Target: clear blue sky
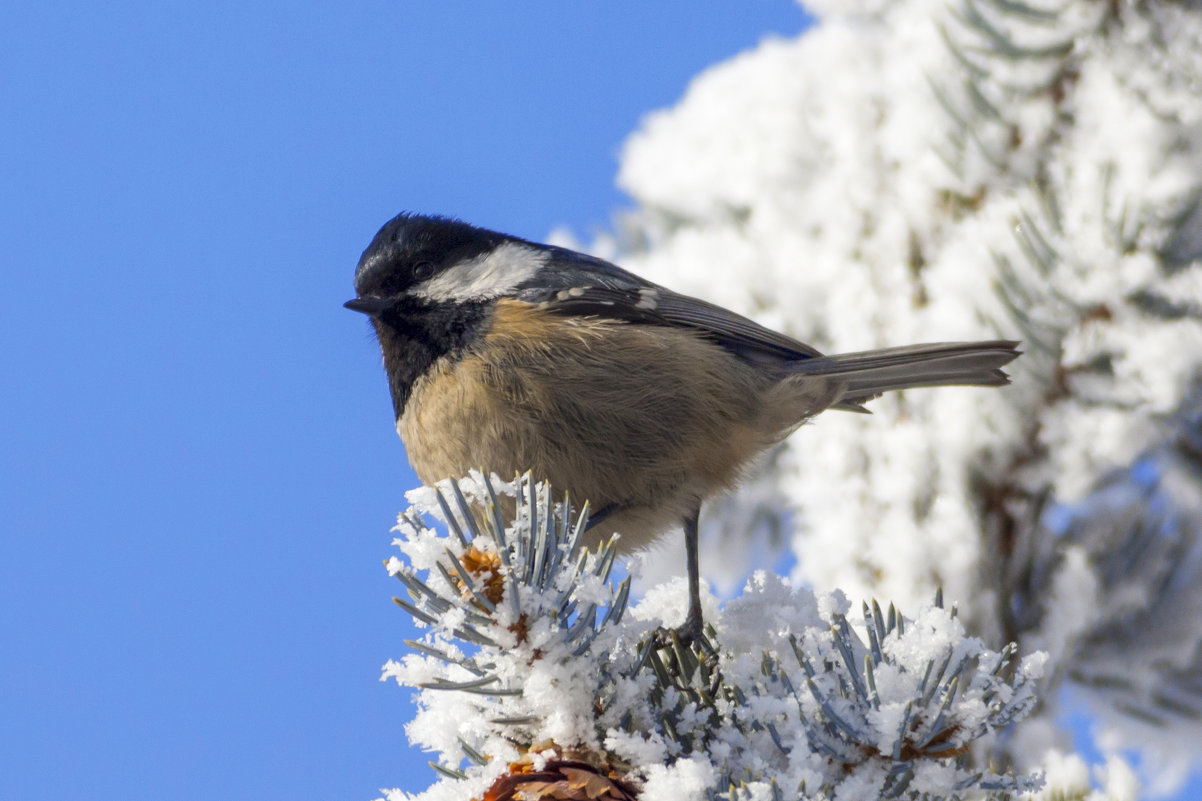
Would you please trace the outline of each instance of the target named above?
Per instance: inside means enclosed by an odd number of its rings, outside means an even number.
[[[767,31],[795,35],[805,20],[790,0],[549,2],[187,3],[164,0],[112,4],[12,1],[0,4],[0,217],[6,287],[0,294],[0,559],[0,799],[370,799],[380,786],[425,787],[434,776],[404,738],[410,691],[377,682],[381,664],[404,653],[407,617],[388,600],[400,588],[382,571],[403,489],[413,485],[393,423],[378,354],[363,318],[345,310],[355,261],[379,225],[401,209],[442,212],[537,239],[561,223],[587,234],[624,202],[613,186],[619,144],[646,111],[674,103],[696,71],[754,45]]]

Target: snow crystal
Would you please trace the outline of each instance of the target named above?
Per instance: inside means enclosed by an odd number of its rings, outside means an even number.
[[[647,777],[642,788],[642,797],[651,798],[679,799],[679,801],[700,801],[705,798],[706,791],[715,785],[717,777],[712,765],[702,758],[681,759],[671,766],[654,765],[649,768]]]

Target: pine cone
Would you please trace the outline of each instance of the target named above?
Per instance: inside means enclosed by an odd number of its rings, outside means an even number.
[[[528,764],[514,763],[511,773],[498,779],[483,797],[483,801],[611,801],[634,801],[637,797],[633,788],[620,780],[606,776],[605,771],[583,762],[567,761],[551,761],[541,770],[533,771]],[[515,772],[524,769],[531,772]]]

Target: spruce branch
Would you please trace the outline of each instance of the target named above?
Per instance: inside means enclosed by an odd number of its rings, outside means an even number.
[[[1014,645],[994,653],[969,636],[939,600],[912,620],[874,603],[863,608],[862,635],[839,607],[820,614],[815,596],[762,573],[707,630],[718,659],[700,644],[685,645],[643,613],[625,615],[631,578],[609,579],[616,560],[612,541],[593,554],[578,546],[588,516],[527,475],[507,484],[478,474],[409,493],[414,505],[399,517],[397,545],[405,558],[389,560],[388,569],[404,585],[409,599],[396,600],[428,634],[408,643],[414,653],[386,666],[384,675],[419,690],[419,714],[410,730],[418,743],[441,752],[431,763],[442,788],[457,787],[466,798],[654,798],[663,775],[704,770],[710,799],[729,801],[748,795],[872,793],[873,797],[941,799],[972,791],[988,795],[1034,790],[1040,778],[991,773],[972,766],[971,748],[1030,712],[1043,657],[1015,661]],[[738,619],[794,621],[760,631],[724,628]],[[723,648],[724,642],[751,634],[750,644]]]
[[[1098,582],[1098,606],[1087,627],[1080,633],[1076,653],[1067,668],[1070,679],[1089,687],[1094,695],[1107,700],[1121,712],[1162,728],[1184,722],[1202,730],[1202,636],[1194,622],[1202,615],[1202,382],[1198,383],[1169,424],[1164,439],[1141,456],[1129,471],[1116,471],[1099,482],[1087,502],[1049,522],[1065,548],[1079,548],[1093,568]]]

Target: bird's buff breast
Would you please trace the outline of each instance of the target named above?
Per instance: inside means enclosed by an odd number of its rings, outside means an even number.
[[[685,332],[630,325],[618,321],[557,316],[518,302],[500,301],[480,342],[456,357],[443,356],[417,382],[397,426],[417,475],[427,484],[479,468],[506,479],[528,469],[596,509],[612,504],[627,509],[624,544],[632,545],[673,524],[701,499],[732,484],[745,463],[766,444],[752,423],[761,409],[730,358],[715,358],[714,345]]]

